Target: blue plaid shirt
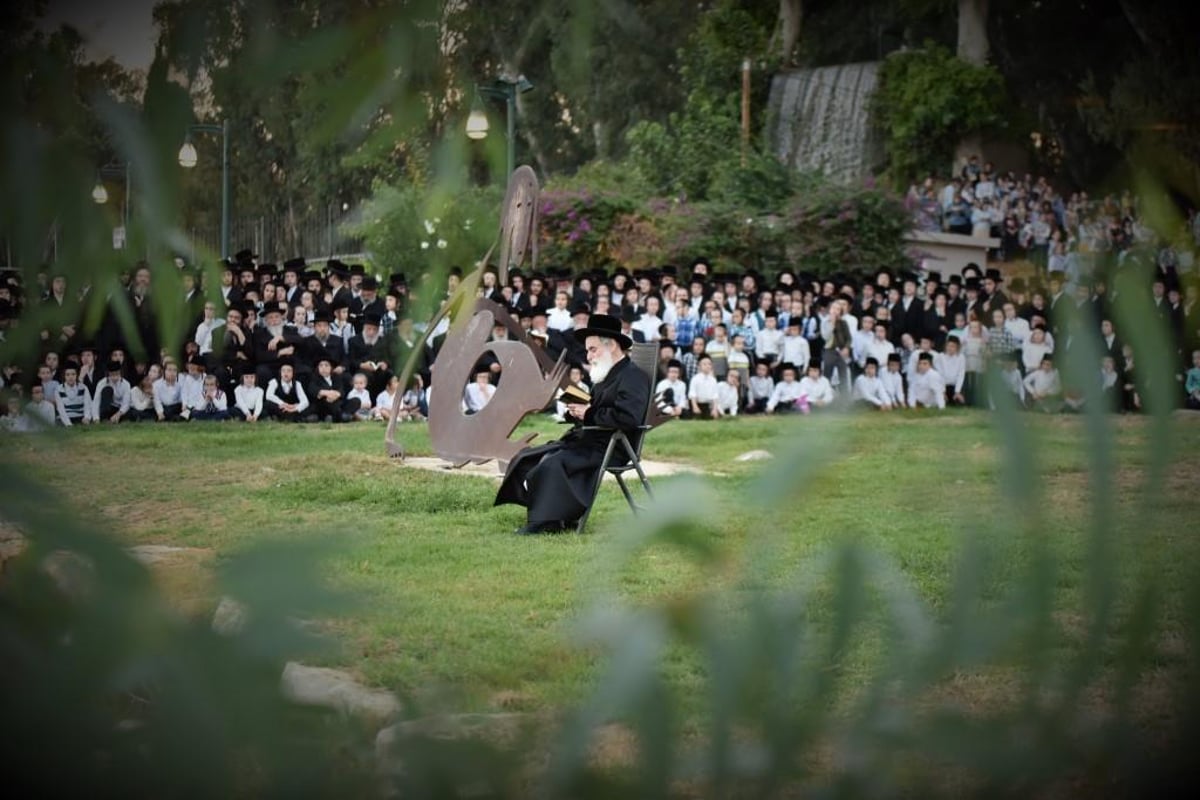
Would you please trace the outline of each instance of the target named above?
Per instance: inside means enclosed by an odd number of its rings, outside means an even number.
[[[755,350],[756,339],[755,338],[755,331],[753,327],[747,324],[741,325],[731,325],[729,331],[729,337],[732,342],[734,336],[740,335],[744,337],[745,347],[746,351],[751,352]]]
[[[677,318],[675,322],[675,343],[677,347],[682,348],[690,347],[697,334],[698,326],[698,319],[694,316],[686,319],[682,318]]]

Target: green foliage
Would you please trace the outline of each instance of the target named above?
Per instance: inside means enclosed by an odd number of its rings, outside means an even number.
[[[609,245],[609,236],[623,216],[632,213],[635,207],[632,201],[620,195],[594,192],[587,190],[578,191],[561,190],[542,192],[539,216],[541,243],[540,257],[548,264],[565,266],[574,270],[589,270],[608,267],[613,260]]]
[[[911,230],[911,218],[899,197],[883,189],[827,186],[816,191],[796,196],[786,213],[788,254],[798,266],[822,274],[841,272],[866,275],[886,266],[895,269],[912,266],[912,260],[905,252],[904,236]]]
[[[648,205],[648,214],[661,232],[661,257],[664,262],[684,263],[699,255],[709,258],[717,269],[766,268],[777,266],[783,256],[784,226],[776,215],[759,215],[744,207],[718,202],[692,203],[660,198]]]
[[[18,525],[28,538],[24,553],[7,563],[0,579],[0,637],[3,654],[0,712],[7,744],[2,761],[11,790],[26,795],[158,796],[181,793],[212,797],[278,793],[312,798],[368,791],[371,779],[369,742],[335,714],[303,707],[286,700],[279,690],[279,676],[287,660],[314,656],[324,644],[296,626],[294,614],[312,618],[346,609],[345,596],[329,591],[316,569],[321,548],[293,540],[249,547],[223,567],[220,587],[246,607],[249,621],[241,633],[220,636],[202,619],[184,619],[168,606],[148,570],[97,530],[97,520],[68,512],[64,499],[17,471],[8,459],[0,463],[0,492],[7,524]]]
[[[714,181],[722,175],[721,189],[729,189],[729,161],[739,161],[742,148],[740,119],[741,69],[743,60],[765,54],[770,25],[735,3],[722,2],[704,13],[697,28],[680,54],[680,75],[689,92],[681,110],[671,113],[667,121],[646,120],[632,127],[627,134],[631,164],[658,194],[678,194],[691,200],[724,199],[714,194]],[[754,100],[760,108],[766,92],[765,70],[757,69],[754,74]]]
[[[740,160],[728,159],[717,165],[709,193],[712,199],[758,213],[765,213],[783,208],[791,197],[796,183],[793,171],[773,155],[755,151],[748,154],[744,166]]]
[[[923,49],[893,53],[885,60],[874,97],[874,112],[877,124],[883,132],[890,173],[899,185],[927,173],[947,174],[954,147],[966,135],[979,132],[1001,122],[1000,112],[1004,103],[1004,81],[999,71],[990,66],[978,67],[958,59],[948,49],[928,43]]]
[[[420,188],[414,185],[396,186],[380,184],[363,208],[360,221],[347,227],[352,234],[364,237],[373,261],[381,272],[402,271],[418,275],[429,273],[444,274],[452,265],[470,269],[483,257],[497,237],[501,193],[495,187],[477,188],[451,193]]]

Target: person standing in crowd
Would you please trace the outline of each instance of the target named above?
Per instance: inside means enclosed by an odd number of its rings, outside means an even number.
[[[690,405],[692,417],[703,419],[716,419],[721,415],[718,403],[718,381],[714,373],[712,357],[706,353],[698,359],[698,371],[689,382],[687,397]]]
[[[750,378],[747,393],[746,411],[748,414],[765,413],[769,402],[774,393],[775,383],[771,375],[772,361],[764,356],[756,361],[754,375]]]
[[[966,359],[960,351],[959,340],[955,337],[949,337],[946,342],[945,352],[934,353],[934,369],[941,376],[945,383],[946,402],[950,405],[961,406],[967,403],[964,389],[966,374]]]
[[[880,377],[888,396],[892,408],[903,408],[907,407],[906,395],[903,376],[901,369],[901,355],[892,351],[887,357],[885,370]]]

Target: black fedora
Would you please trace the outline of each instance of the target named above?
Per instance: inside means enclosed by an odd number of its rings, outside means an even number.
[[[574,330],[574,338],[583,344],[588,336],[596,336],[616,340],[623,350],[628,350],[632,345],[632,339],[621,331],[621,322],[616,317],[602,314],[592,314],[589,318],[587,326],[583,328]]]

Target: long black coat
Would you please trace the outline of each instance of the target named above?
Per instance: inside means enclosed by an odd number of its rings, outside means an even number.
[[[607,431],[585,431],[583,426],[598,426],[621,429],[629,436],[635,449],[642,433],[638,430],[647,411],[651,388],[649,377],[626,357],[613,366],[608,376],[593,388],[591,405],[584,419],[558,441],[521,451],[509,464],[504,480],[495,499],[495,506],[513,503],[528,507],[528,524],[533,525],[555,522],[573,522],[579,519],[591,504],[598,472],[612,433]],[[616,464],[624,463],[621,453],[616,453]]]

